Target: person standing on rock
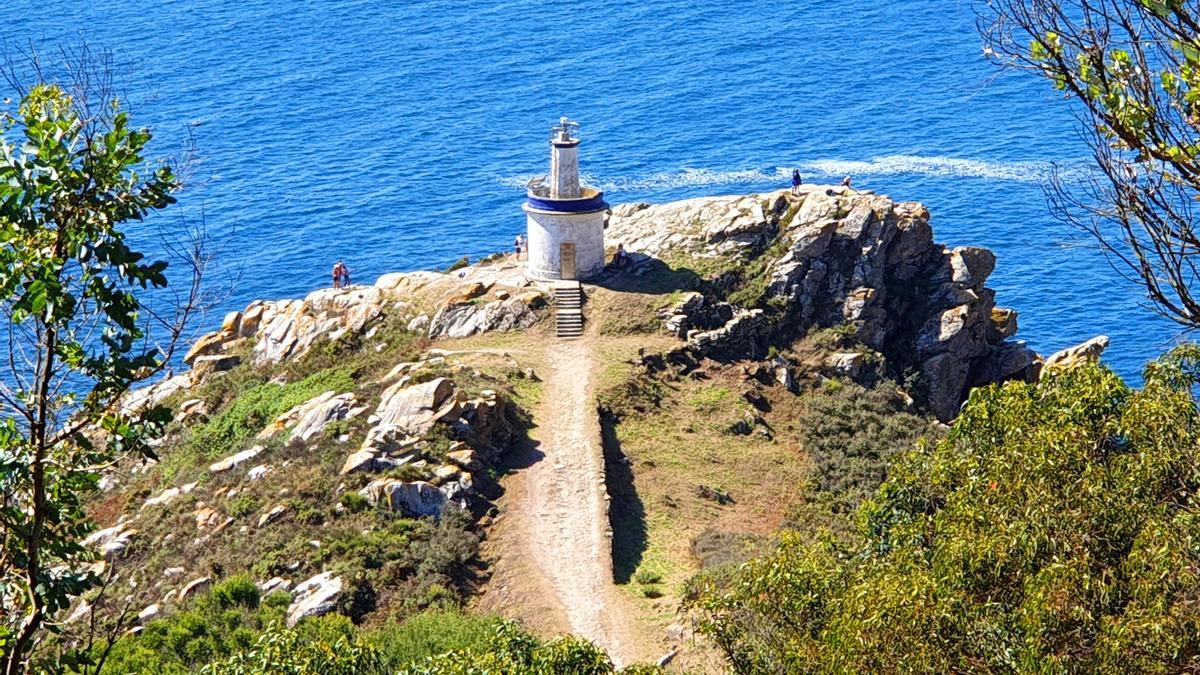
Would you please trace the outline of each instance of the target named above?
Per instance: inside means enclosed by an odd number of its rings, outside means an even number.
[[[519,233],[515,238],[513,243],[516,257],[517,261],[521,259],[523,244],[522,236]]]
[[[334,265],[332,271],[332,279],[333,289],[340,289],[344,266],[342,261],[337,261]]]
[[[343,263],[339,261],[339,265],[341,266],[341,288],[348,288],[351,284],[350,273],[348,267]]]
[[[802,179],[800,173],[798,169],[794,169],[792,173],[791,183],[792,187],[792,194],[797,195],[799,191],[799,188],[802,183]]]

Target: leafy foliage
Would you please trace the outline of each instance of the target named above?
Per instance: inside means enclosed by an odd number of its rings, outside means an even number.
[[[1200,190],[1200,40],[1200,10],[1195,2],[1172,0],[992,0],[981,6],[981,28],[988,53],[1002,65],[1029,70],[1047,79],[1078,106],[1081,133],[1090,146],[1097,171],[1093,175],[1061,177],[1051,186],[1050,195],[1058,213],[1097,238],[1116,267],[1140,281],[1159,312],[1192,329],[1200,325],[1200,299],[1195,294],[1198,273],[1192,259],[1200,252],[1195,206]]]
[[[352,675],[382,673],[377,650],[348,633],[336,636],[333,640],[313,639],[302,630],[281,628],[276,624],[262,634],[251,648],[205,666],[200,672],[204,675],[242,675],[270,673],[274,675]]]
[[[194,268],[192,292],[180,307],[151,308],[145,300],[167,285],[166,260],[152,261],[130,247],[120,227],[171,205],[179,183],[169,166],[159,166],[144,174],[143,153],[152,136],[148,130],[134,127],[115,99],[88,101],[55,84],[41,83],[25,90],[15,113],[0,113],[0,307],[10,352],[0,384],[0,604],[6,608],[0,623],[0,645],[6,674],[23,672],[29,651],[52,617],[82,593],[102,583],[87,565],[91,555],[79,543],[92,528],[81,506],[83,497],[96,487],[98,468],[127,453],[153,454],[146,441],[160,433],[170,416],[164,408],[123,410],[118,402],[132,384],[154,375],[168,359],[192,307],[200,268]],[[95,445],[84,432],[91,424],[105,432],[104,446]],[[77,656],[62,657],[69,666]]]
[[[1200,479],[1200,418],[1193,396],[1200,350],[1190,346],[1147,366],[1144,389],[1135,392],[1099,364],[1051,373],[1039,384],[1012,383],[975,390],[946,439],[899,456],[882,487],[858,512],[862,546],[786,535],[775,554],[748,563],[729,586],[703,585],[690,604],[704,615],[700,628],[723,649],[738,672],[874,672],[900,670],[926,672],[1178,672],[1200,666],[1200,618],[1194,598],[1200,579],[1200,525],[1196,500]]]
[[[604,675],[614,673],[614,667],[604,652],[590,643],[572,636],[563,636],[547,641],[542,641],[524,631],[516,623],[505,621],[497,625],[491,638],[487,644],[476,648],[453,651],[427,659],[424,663],[399,670],[400,675],[486,675],[492,673],[511,673],[515,675],[556,675],[560,673],[575,673],[581,675]],[[631,674],[660,672],[655,668],[635,665],[620,672]]]
[[[871,495],[886,478],[889,464],[896,455],[912,448],[921,438],[931,438],[937,435],[928,421],[907,411],[898,394],[886,387],[866,389],[856,384],[829,379],[826,385],[809,393],[797,422],[805,452],[813,464],[807,500],[789,515],[797,529],[813,529],[822,525],[839,532],[853,530],[852,515],[862,501]]]

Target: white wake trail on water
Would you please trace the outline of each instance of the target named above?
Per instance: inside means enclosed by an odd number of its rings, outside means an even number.
[[[1049,180],[1057,171],[1060,178],[1073,179],[1084,169],[1076,162],[1058,163],[1043,161],[989,161],[938,156],[928,157],[909,155],[891,155],[873,158],[869,161],[839,160],[834,159],[805,162],[796,167],[819,175],[840,176],[919,175],[937,177],[966,177],[993,180],[1040,183]]]
[[[722,170],[686,168],[637,176],[598,176],[586,173],[581,177],[583,182],[606,191],[643,191],[695,187],[716,187],[730,185],[784,184],[788,182],[793,168],[799,169],[807,182],[835,182],[848,175],[854,178],[877,176],[895,176],[904,175],[946,178],[977,178],[987,180],[1029,183],[1044,183],[1057,174],[1061,180],[1072,181],[1083,175],[1086,169],[1081,162],[1056,163],[1043,161],[1019,161],[1003,162],[935,156],[890,155],[864,160],[826,159],[803,161],[793,166],[780,166],[770,170],[761,169]],[[534,175],[499,177],[496,182],[506,187],[523,188]]]

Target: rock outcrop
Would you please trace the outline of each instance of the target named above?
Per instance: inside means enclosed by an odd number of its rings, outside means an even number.
[[[507,269],[495,272],[477,271],[486,281],[462,279],[455,275],[432,272],[395,273],[381,276],[373,286],[354,286],[342,289],[322,288],[301,299],[253,302],[242,312],[234,312],[226,317],[221,330],[199,337],[183,361],[206,376],[237,364],[236,352],[253,341],[250,359],[257,364],[277,363],[305,356],[315,344],[363,335],[392,313],[401,315],[410,329],[428,329],[429,338],[463,337],[489,331],[529,328],[543,317],[539,312],[547,303],[539,290],[519,288],[526,283],[519,270]],[[431,321],[428,316],[413,308],[415,299],[439,307]],[[502,284],[509,290],[497,289],[497,300],[487,301],[479,295]]]
[[[630,205],[614,209],[607,237],[638,253],[719,271],[708,276],[704,294],[687,296],[663,316],[667,327],[707,357],[723,360],[764,357],[770,345],[786,343],[814,329],[839,326],[851,331],[863,346],[883,356],[891,375],[920,372],[928,408],[944,421],[954,418],[969,386],[1013,378],[1032,379],[1037,355],[1012,337],[1016,330],[1016,312],[995,307],[995,293],[985,285],[997,261],[989,250],[973,247],[948,248],[933,241],[928,211],[920,204],[839,188],[814,187],[796,197],[785,191],[759,196],[696,199],[656,206]]]
[[[1097,360],[1109,344],[1109,338],[1105,336],[1098,336],[1079,344],[1059,351],[1045,358],[1042,367],[1042,373],[1055,369],[1067,369],[1083,363]]]
[[[317,575],[297,585],[292,594],[293,600],[288,608],[286,622],[288,627],[293,627],[303,618],[327,614],[335,609],[343,591],[343,579],[328,572]]]
[[[546,305],[545,300],[541,293],[534,291],[526,291],[514,297],[508,297],[484,303],[471,299],[452,301],[438,311],[431,320],[428,327],[428,334],[431,339],[464,337],[494,330],[511,330],[529,328],[541,318],[536,310]]]
[[[446,495],[434,485],[425,481],[403,481],[385,478],[373,481],[359,492],[373,505],[384,504],[394,511],[400,512],[407,516],[438,516],[448,500]]]

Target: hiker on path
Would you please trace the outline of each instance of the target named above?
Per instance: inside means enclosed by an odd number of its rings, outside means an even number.
[[[514,247],[517,260],[520,260],[523,248],[523,239],[522,235],[518,234],[514,240]]]

